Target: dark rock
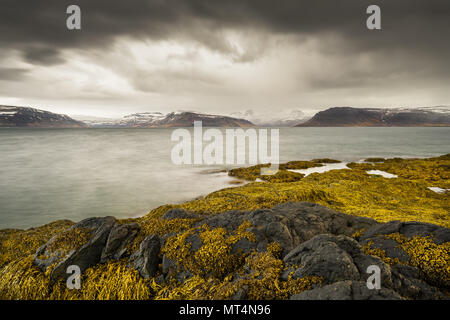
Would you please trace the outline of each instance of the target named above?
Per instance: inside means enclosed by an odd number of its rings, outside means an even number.
[[[420,236],[424,237],[428,236],[432,236],[432,240],[437,244],[441,244],[450,241],[450,229],[436,225],[427,223],[413,222],[409,222],[391,221],[386,223],[382,224],[375,225],[368,229],[361,238],[360,241],[364,241],[369,240],[374,237],[378,235],[386,235],[394,233],[399,233],[403,235],[408,238],[416,236]]]
[[[231,232],[235,230],[246,220],[250,222],[252,226],[248,231],[252,232],[256,235],[257,241],[257,250],[265,250],[267,244],[271,242],[278,242],[283,248],[283,256],[293,248],[319,234],[342,234],[350,236],[355,232],[378,224],[375,220],[343,214],[321,205],[307,202],[289,202],[274,207],[270,209],[258,209],[250,212],[234,211],[230,211],[220,214],[207,217],[202,221],[195,224],[198,226],[205,224],[216,228],[221,227],[226,229]]]
[[[287,254],[284,260],[287,264],[300,266],[291,276],[295,279],[307,276],[319,276],[324,277],[326,282],[329,283],[345,280],[360,280],[359,270],[353,262],[351,255],[342,249],[330,238],[334,237],[330,235],[320,235],[302,244]]]
[[[298,294],[293,295],[289,298],[292,300],[402,300],[403,298],[393,290],[384,288],[378,289],[368,289],[366,283],[361,281],[351,281],[350,280],[337,282],[321,287],[308,290]]]
[[[176,262],[173,260],[168,258],[167,255],[164,254],[162,258],[162,271],[164,275],[168,275],[169,276],[176,272]]]
[[[384,288],[390,288],[392,285],[392,280],[390,267],[377,257],[365,255],[360,244],[353,239],[346,236],[337,236],[325,234],[317,236],[295,248],[285,256],[284,261],[287,265],[294,265],[298,267],[291,276],[295,279],[310,276],[320,276],[324,278],[324,283],[331,283],[346,280],[359,281],[366,281],[370,274],[367,273],[367,267],[374,265],[379,266],[381,273],[381,282]]]
[[[245,286],[240,287],[231,298],[231,300],[245,300],[247,299],[248,291],[249,290],[248,286],[244,285]]]
[[[403,249],[399,247],[399,243],[396,241],[391,239],[387,239],[382,236],[378,235],[371,238],[360,241],[362,245],[367,244],[370,240],[372,243],[370,248],[379,248],[385,251],[387,256],[391,258],[396,258],[402,261],[406,261],[406,263],[410,259],[408,255]]]
[[[136,236],[140,229],[139,225],[136,222],[131,224],[116,224],[111,230],[105,247],[102,253],[101,262],[103,263],[111,259],[115,259],[118,260],[124,257],[126,251],[126,246],[131,243]]]
[[[403,296],[410,299],[419,300],[444,299],[450,299],[446,295],[420,278],[420,272],[417,268],[409,266],[399,264],[399,265],[392,266],[393,286],[394,290]]]
[[[203,242],[200,237],[196,234],[195,234],[186,238],[186,244],[189,245],[190,245],[190,250],[194,252],[198,250],[203,244]]]
[[[242,253],[247,253],[255,249],[257,245],[255,242],[252,242],[245,238],[238,240],[237,242],[232,245],[232,248],[231,253],[233,254],[237,253],[244,254]]]
[[[200,215],[178,208],[168,210],[166,213],[163,214],[162,218],[167,220],[176,219],[195,219],[201,217]]]
[[[89,241],[77,250],[73,250],[61,261],[54,267],[50,275],[51,284],[59,278],[67,279],[68,275],[66,271],[69,265],[77,265],[83,273],[88,268],[100,262],[103,250],[106,244],[110,232],[116,222],[115,218],[111,217],[106,217],[104,218],[92,218],[84,220],[83,221],[72,226],[71,228],[88,228],[86,229],[95,228]]]
[[[134,260],[134,268],[138,270],[141,276],[145,278],[149,278],[153,277],[158,269],[159,260],[160,242],[159,237],[155,235],[146,237],[141,243],[139,250],[130,257],[131,260]]]

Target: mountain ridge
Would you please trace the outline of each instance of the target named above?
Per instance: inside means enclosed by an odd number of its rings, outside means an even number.
[[[52,128],[79,128],[87,126],[82,122],[74,119],[66,115],[51,112],[35,108],[0,105],[0,127],[29,127]]]
[[[333,107],[322,111],[318,112],[309,120],[303,123],[298,124],[294,127],[417,127],[434,126],[443,127],[450,126],[450,111],[443,109],[438,112],[430,108],[406,109],[396,108],[398,109],[365,108],[343,107]]]

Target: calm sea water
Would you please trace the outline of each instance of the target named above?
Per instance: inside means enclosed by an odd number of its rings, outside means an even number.
[[[0,129],[0,228],[26,228],[40,225],[59,219],[81,220],[87,217],[112,215],[120,218],[141,216],[153,208],[166,203],[177,203],[203,195],[224,187],[230,187],[230,178],[223,173],[205,174],[206,170],[220,168],[216,166],[179,166],[172,164],[170,154],[175,143],[170,140],[172,129]],[[427,157],[450,153],[450,128],[280,128],[280,160],[284,161],[327,157],[347,161],[356,161],[369,157]]]

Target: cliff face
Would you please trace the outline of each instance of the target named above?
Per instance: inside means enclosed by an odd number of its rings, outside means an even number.
[[[363,108],[341,107],[335,107],[317,113],[313,118],[306,122],[296,126],[301,127],[316,127],[339,126],[359,126],[363,127],[378,126],[402,126],[406,127],[411,126],[450,126],[450,113],[446,112],[435,112],[430,110],[416,109],[418,110],[400,109],[379,109]]]
[[[32,108],[12,106],[0,106],[0,127],[31,127],[54,128],[74,128],[85,127],[84,123],[73,119],[68,116]]]

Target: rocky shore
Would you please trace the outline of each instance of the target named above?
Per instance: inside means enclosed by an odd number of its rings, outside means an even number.
[[[300,167],[316,166],[334,160],[326,159],[309,162],[293,162],[283,165],[277,177],[215,192],[203,198],[178,205],[167,205],[155,209],[142,218],[121,220],[113,217],[90,218],[77,223],[58,221],[48,225],[27,230],[0,230],[0,299],[291,299],[295,300],[324,299],[450,299],[450,240],[448,191],[441,194],[429,190],[430,184],[448,190],[450,155],[436,158],[424,159],[381,159],[348,165],[353,169],[313,174],[306,177],[291,175],[288,170]],[[67,268],[74,264],[82,270],[81,290],[66,288]],[[380,289],[368,289],[368,266],[377,266],[381,272]],[[258,170],[249,168],[230,172],[234,176],[254,180]],[[399,176],[395,179],[367,175],[365,170],[382,169]]]

